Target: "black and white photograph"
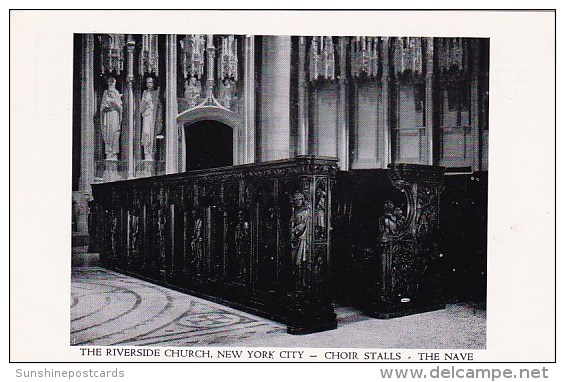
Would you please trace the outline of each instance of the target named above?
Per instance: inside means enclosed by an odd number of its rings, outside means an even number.
[[[500,339],[505,296],[522,293],[526,306],[533,297],[523,293],[526,267],[547,270],[537,287],[546,291],[537,336],[539,357],[547,360],[552,339],[551,293],[554,255],[550,242],[539,246],[539,264],[526,265],[525,253],[505,253],[512,233],[536,241],[536,232],[500,209],[521,197],[524,212],[530,191],[504,185],[503,177],[517,175],[509,157],[522,150],[508,138],[509,125],[499,114],[512,99],[498,81],[521,61],[504,59],[504,47],[496,33],[453,27],[427,31],[406,25],[381,28],[368,22],[356,29],[349,12],[296,12],[287,16],[260,10],[253,14],[267,18],[278,15],[283,20],[322,18],[309,29],[286,26],[285,33],[237,24],[246,12],[198,11],[78,11],[62,32],[33,33],[30,45],[38,56],[58,52],[40,46],[50,36],[64,36],[57,72],[65,74],[63,91],[65,118],[52,129],[63,136],[67,146],[47,166],[64,163],[65,188],[63,224],[44,228],[63,239],[64,250],[55,255],[59,264],[57,319],[66,334],[56,338],[75,361],[93,362],[113,360],[183,362],[402,362],[502,360],[488,354],[503,354]],[[546,148],[550,160],[552,124],[545,124],[532,146]],[[48,83],[47,68],[31,73],[38,83]],[[325,15],[350,23],[337,27],[322,19]],[[553,215],[540,206],[547,231]],[[150,13],[158,22],[150,26],[142,23]],[[375,10],[359,19],[384,16]],[[97,14],[109,15],[99,26]],[[112,22],[131,14],[121,25]],[[46,91],[46,107],[54,102]],[[159,17],[169,15],[172,27]],[[212,20],[209,28],[200,18]],[[403,11],[390,14],[402,19]],[[547,177],[537,183],[548,186]]]
[[[486,324],[489,44],[488,38],[356,36],[176,35],[107,33],[74,35],[73,150],[73,248],[71,327],[70,340],[72,345],[245,346],[284,346],[388,348],[485,348]]]

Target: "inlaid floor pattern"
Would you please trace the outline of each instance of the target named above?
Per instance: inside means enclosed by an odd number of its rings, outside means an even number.
[[[456,348],[479,349],[485,347],[486,327],[486,311],[466,304],[448,305],[446,309],[388,320],[379,320],[368,317],[353,309],[337,306],[338,329],[321,333],[299,336],[287,334],[285,325],[140,280],[96,267],[73,268],[71,291],[71,344],[84,346],[96,345],[197,346],[262,346],[398,348]]]

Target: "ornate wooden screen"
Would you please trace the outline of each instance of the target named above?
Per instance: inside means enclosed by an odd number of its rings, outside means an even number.
[[[443,186],[443,167],[409,164],[390,164],[388,170],[357,170],[338,173],[333,210],[333,221],[332,248],[335,267],[336,295],[340,299],[358,306],[370,315],[379,318],[386,318],[414,313],[443,307],[444,298],[441,286],[445,275],[444,264],[440,250],[439,211],[440,196]]]
[[[335,160],[299,156],[297,159],[197,171],[178,174],[93,185],[94,203],[92,207],[91,234],[105,267],[194,293],[214,297],[287,324],[289,333],[299,334],[336,328],[336,317],[327,292],[327,283],[330,271],[330,209],[332,180],[337,169]]]

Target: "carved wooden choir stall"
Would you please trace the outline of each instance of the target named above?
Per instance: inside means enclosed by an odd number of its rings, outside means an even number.
[[[173,34],[87,34],[74,36],[75,64],[73,111],[73,161],[73,243],[88,243],[90,252],[98,252],[104,267],[247,310],[287,324],[289,333],[308,333],[337,327],[334,304],[353,306],[376,318],[387,318],[439,308],[452,301],[486,299],[486,229],[488,162],[488,39],[464,38],[348,36],[280,36]],[[75,251],[80,265],[82,246]]]
[[[334,292],[339,301],[357,306],[370,316],[381,318],[387,318],[442,308],[445,302],[442,287],[444,275],[442,256],[440,249],[439,210],[444,170],[442,167],[410,164],[390,164],[388,170],[357,170],[338,173],[333,210],[332,252],[334,266]]]
[[[313,157],[298,157],[294,159],[212,169],[93,185],[95,202],[92,206],[91,235],[97,244],[103,266],[201,296],[218,300],[287,324],[289,333],[302,334],[336,328],[337,322],[333,307],[334,298],[359,307],[372,316],[385,318],[441,307],[441,265],[438,248],[439,203],[443,169],[431,166],[394,164],[387,170],[365,170],[338,172],[335,190],[336,160]]]
[[[290,333],[300,334],[336,328],[337,323],[327,285],[329,276],[331,183],[337,169],[335,160],[301,157],[293,160],[193,171],[185,173],[92,185],[96,204],[90,233],[97,243],[103,266],[208,298],[214,298],[285,323]]]

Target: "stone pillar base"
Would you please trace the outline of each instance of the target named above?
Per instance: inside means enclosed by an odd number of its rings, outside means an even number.
[[[88,233],[88,201],[92,199],[92,197],[90,194],[83,191],[72,191],[72,197],[73,207],[72,214],[73,218],[72,219],[75,226],[72,232]]]

